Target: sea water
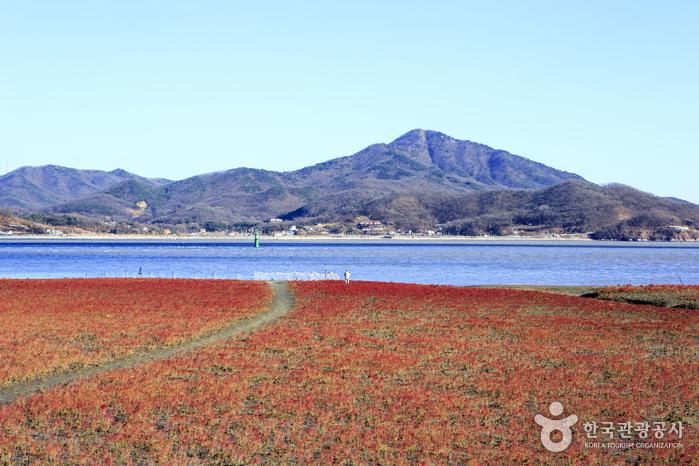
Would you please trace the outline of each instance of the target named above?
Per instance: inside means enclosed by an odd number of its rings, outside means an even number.
[[[634,243],[567,241],[436,241],[432,242],[391,240],[363,242],[349,241],[263,241],[261,248],[254,248],[251,242],[212,240],[139,241],[131,240],[108,241],[92,240],[13,240],[0,240],[0,278],[119,277],[232,278],[236,279],[305,277],[334,278],[349,269],[353,279],[434,284],[471,285],[514,284],[589,285],[661,283],[666,284],[699,284],[699,243]]]

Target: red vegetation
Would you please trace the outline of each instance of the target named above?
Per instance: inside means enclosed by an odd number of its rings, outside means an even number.
[[[269,295],[268,287],[264,283],[196,280],[126,279],[80,279],[76,280],[0,280],[0,386],[39,375],[98,363],[145,349],[172,344],[219,328],[237,319],[251,315],[264,307]]]
[[[30,461],[187,464],[206,463],[374,464],[649,463],[690,464],[699,454],[697,446],[699,400],[697,391],[699,316],[695,311],[655,308],[526,291],[391,284],[318,282],[293,284],[298,308],[275,324],[251,334],[205,350],[133,369],[115,371],[1,407],[0,463]],[[582,422],[684,421],[683,449],[585,449]],[[545,414],[551,401],[562,401],[566,414],[577,414],[573,444],[564,453],[550,453],[542,448],[534,414]]]

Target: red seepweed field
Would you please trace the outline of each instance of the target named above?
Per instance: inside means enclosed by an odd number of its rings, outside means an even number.
[[[691,464],[699,454],[697,443],[699,416],[699,314],[693,310],[660,308],[528,291],[376,283],[294,282],[295,307],[289,314],[263,328],[190,353],[136,367],[111,371],[0,406],[0,463],[53,462],[71,464],[331,464]],[[597,439],[588,439],[584,424],[665,423],[664,441],[682,445],[669,448],[587,448],[585,444],[604,441],[603,431],[595,431]],[[577,415],[571,446],[560,454],[545,450],[540,440],[541,428],[533,422],[536,413],[551,417],[547,409],[554,400],[564,404],[564,416]],[[682,421],[683,438],[668,430]]]
[[[263,283],[200,280],[124,279],[61,279],[57,280],[0,280],[0,387],[44,374],[97,364],[147,349],[170,345],[217,329],[235,320],[250,316],[264,308],[269,298],[269,289]]]

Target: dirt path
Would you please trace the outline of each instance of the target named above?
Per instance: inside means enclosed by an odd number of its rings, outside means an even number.
[[[92,366],[80,369],[76,371],[43,376],[37,379],[23,382],[0,389],[0,405],[10,403],[16,400],[57,385],[64,384],[103,372],[115,369],[129,368],[144,363],[168,358],[186,351],[198,349],[229,338],[239,334],[253,331],[279,318],[291,310],[293,303],[293,298],[286,282],[270,282],[273,293],[271,302],[267,310],[252,317],[224,328],[214,333],[210,334],[172,346],[160,348],[150,351],[140,353],[127,357],[106,362],[98,366]]]

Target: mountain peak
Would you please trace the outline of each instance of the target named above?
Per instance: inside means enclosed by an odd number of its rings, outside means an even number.
[[[424,165],[440,169],[446,172],[473,179],[486,186],[519,189],[534,189],[558,183],[570,179],[583,179],[577,175],[561,171],[519,156],[478,143],[454,138],[441,132],[421,129],[412,129],[389,144],[392,149],[408,156]]]
[[[411,157],[417,161],[428,164],[432,162],[429,151],[428,140],[428,135],[435,132],[417,128],[407,132],[390,143],[388,146],[394,149],[400,150],[408,153]]]
[[[119,168],[112,170],[108,173],[110,173],[114,175],[122,177],[128,177],[133,176],[133,174],[123,169]]]
[[[8,173],[19,173],[17,174],[32,172],[39,172],[58,171],[69,170],[68,168],[59,165],[51,164],[45,164],[47,165],[32,166],[28,166],[30,165],[20,167],[13,171]]]
[[[439,131],[421,128],[415,128],[398,137],[396,141],[400,140],[404,138],[417,138],[436,137],[434,136],[455,139],[450,136],[446,134]]]

